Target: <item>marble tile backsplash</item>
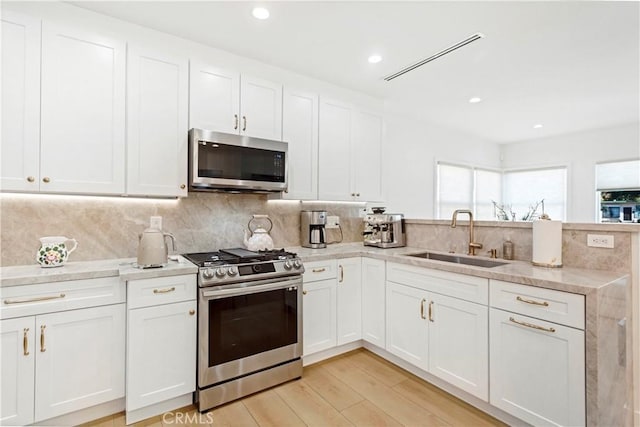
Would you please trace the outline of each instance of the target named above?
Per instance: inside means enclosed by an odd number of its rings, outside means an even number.
[[[138,234],[148,227],[150,216],[158,215],[163,217],[163,230],[174,234],[177,244],[177,253],[195,252],[234,247],[243,247],[243,235],[252,214],[268,214],[274,224],[271,234],[276,247],[300,246],[300,210],[326,209],[328,214],[340,216],[344,242],[361,241],[362,221],[357,212],[365,205],[339,203],[306,203],[294,201],[271,201],[266,195],[219,193],[190,193],[188,198],[176,200],[136,199],[97,197],[29,195],[2,195],[0,199],[0,261],[2,266],[34,264],[40,236],[65,236],[78,240],[78,248],[70,257],[70,261],[84,261],[137,256]],[[327,230],[328,241],[338,240],[341,236],[337,229]]]

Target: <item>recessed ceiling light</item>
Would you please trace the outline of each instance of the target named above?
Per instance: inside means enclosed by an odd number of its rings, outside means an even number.
[[[253,16],[258,19],[263,20],[267,19],[270,15],[268,10],[266,8],[260,7],[255,7],[252,11]]]
[[[482,99],[478,97],[473,97],[471,98],[470,98],[468,102],[474,104],[474,103],[478,103],[482,101]]]
[[[378,63],[382,60],[382,57],[379,55],[372,55],[368,57],[368,62],[373,64]]]
[[[535,129],[539,129],[543,127],[543,125],[541,124],[536,124],[532,127]]]

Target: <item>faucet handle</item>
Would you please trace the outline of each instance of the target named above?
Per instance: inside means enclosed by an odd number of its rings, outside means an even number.
[[[495,249],[491,249],[487,252],[490,254],[490,258],[497,258],[497,251],[499,250]]]

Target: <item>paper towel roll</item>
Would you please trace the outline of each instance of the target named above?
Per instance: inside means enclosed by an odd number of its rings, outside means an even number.
[[[562,267],[562,222],[549,220],[537,220],[533,222],[533,251],[532,263],[537,266],[554,267]]]

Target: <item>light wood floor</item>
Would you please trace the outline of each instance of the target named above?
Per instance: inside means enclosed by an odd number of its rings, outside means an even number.
[[[134,424],[134,426],[170,426],[205,425],[239,427],[334,426],[504,426],[504,424],[364,349],[360,349],[305,368],[301,380],[292,381],[201,414],[192,406]],[[92,422],[84,426],[116,427],[125,425],[124,412]]]

